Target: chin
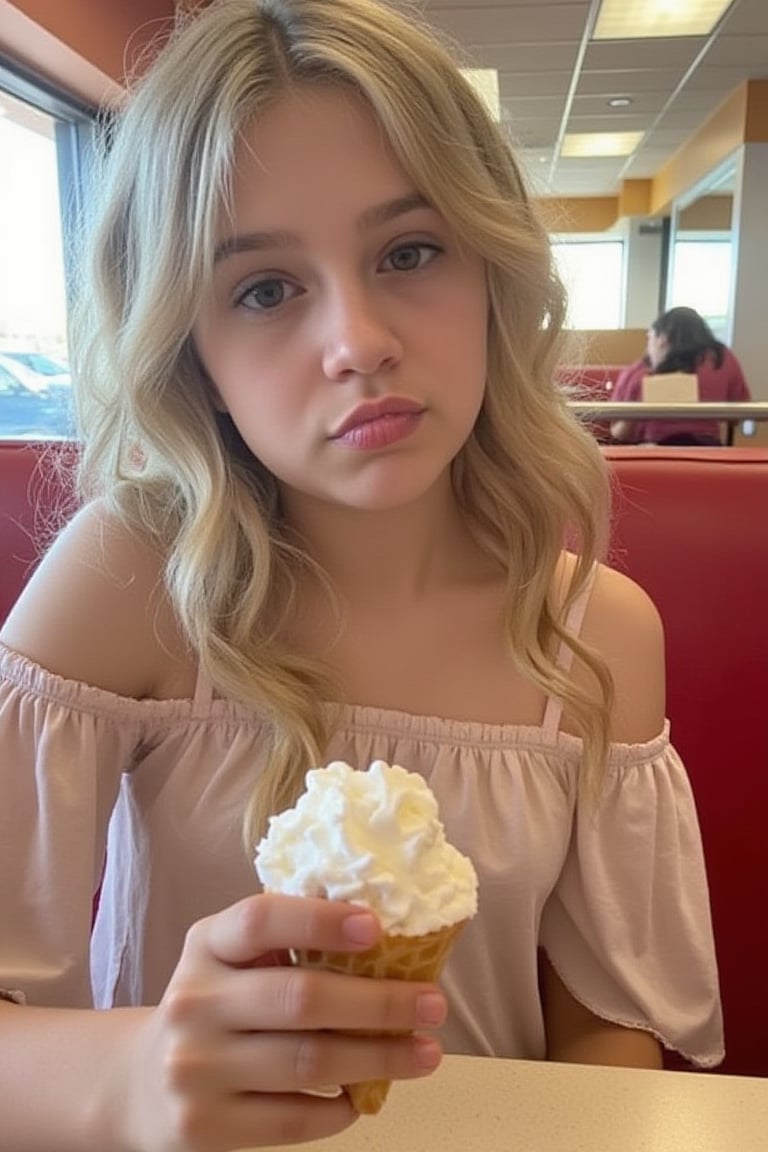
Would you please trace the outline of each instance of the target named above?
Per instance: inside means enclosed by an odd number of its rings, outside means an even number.
[[[385,513],[416,506],[422,502],[431,507],[438,500],[442,501],[444,493],[451,490],[450,473],[447,469],[436,476],[422,477],[418,478],[401,475],[386,479],[380,478],[375,483],[352,485],[340,495],[339,503],[353,509],[375,513]]]

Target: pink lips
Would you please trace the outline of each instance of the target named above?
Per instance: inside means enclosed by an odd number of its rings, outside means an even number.
[[[377,401],[365,402],[356,407],[332,434],[331,439],[357,449],[369,450],[385,447],[407,437],[417,428],[425,411],[423,407],[410,399],[390,396]]]

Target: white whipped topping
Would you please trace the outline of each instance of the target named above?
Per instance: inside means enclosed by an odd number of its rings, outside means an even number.
[[[363,772],[339,760],[306,773],[306,789],[294,807],[270,819],[267,834],[257,846],[255,866],[265,890],[286,894],[342,900],[370,907],[378,916],[385,934],[422,935],[473,916],[477,907],[477,878],[471,861],[446,841],[435,797],[421,776],[377,759]]]

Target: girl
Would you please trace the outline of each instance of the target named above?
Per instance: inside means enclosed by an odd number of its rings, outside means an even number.
[[[616,401],[637,401],[642,399],[643,379],[647,374],[662,375],[680,372],[697,375],[699,400],[709,402],[747,402],[752,398],[738,359],[713,333],[704,319],[693,308],[678,306],[660,315],[649,327],[646,356],[620,373],[611,398]],[[722,446],[721,428],[717,421],[679,420],[615,421],[610,428],[614,439],[620,442]]]
[[[138,89],[112,140],[74,344],[87,502],[47,555],[4,628],[0,983],[16,1004],[1,1003],[0,1149],[220,1150],[328,1135],[354,1119],[348,1101],[301,1094],[322,1083],[422,1075],[438,1064],[441,1043],[449,1052],[658,1066],[661,1041],[706,1066],[722,1055],[717,984],[700,841],[688,782],[664,728],[663,647],[658,614],[638,587],[597,562],[606,534],[608,480],[598,448],[570,418],[552,381],[564,307],[545,236],[502,136],[448,56],[420,26],[368,0],[219,0],[178,32]],[[450,840],[471,856],[480,875],[480,911],[455,950],[441,992],[294,970],[280,963],[287,947],[366,947],[379,929],[361,909],[258,895],[251,857],[266,818],[296,797],[307,768],[337,756],[363,766],[377,756],[423,773],[436,793]],[[392,1030],[381,1039],[346,1035],[350,1027]],[[89,913],[107,854],[93,938]]]

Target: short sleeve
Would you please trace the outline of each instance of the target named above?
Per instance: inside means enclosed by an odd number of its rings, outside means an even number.
[[[604,791],[598,807],[579,800],[569,850],[559,880],[544,908],[540,940],[556,971],[577,1000],[603,1019],[652,1032],[664,1045],[700,1067],[712,1067],[723,1059],[723,1030],[706,873],[696,811],[687,773],[665,733],[648,745],[614,747],[609,763]]]
[[[108,824],[123,769],[130,758],[135,735],[108,710],[89,707],[94,690],[55,678],[0,645],[0,918],[0,987],[21,995],[31,1005],[91,1006],[89,951],[93,896],[100,882]]]

